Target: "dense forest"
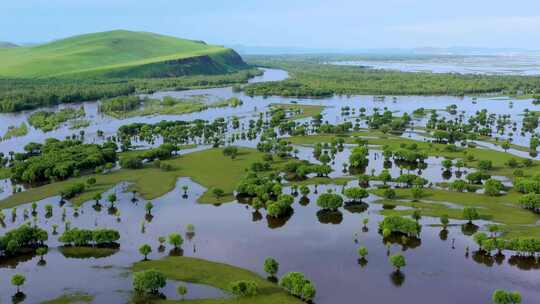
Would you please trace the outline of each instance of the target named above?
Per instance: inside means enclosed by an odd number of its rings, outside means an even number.
[[[326,64],[340,58],[329,55],[328,56],[316,55],[310,56],[306,55],[285,56],[246,56],[246,60],[251,64],[265,67],[285,69],[290,73],[291,77],[285,81],[251,84],[244,89],[247,95],[306,97],[322,97],[335,94],[340,95],[368,94],[379,95],[453,95],[457,96],[490,93],[502,93],[510,95],[523,94],[534,94],[540,92],[540,77],[531,76],[479,75],[424,73],[375,70],[357,66],[349,66]]]
[[[39,79],[0,79],[0,112],[13,112],[66,103],[95,100],[138,93],[150,93],[154,91],[166,89],[173,90],[178,90],[231,85],[245,83],[248,79],[261,73],[258,69],[247,69],[235,73],[219,75],[175,77],[168,78],[116,80],[94,79],[71,79],[61,78]]]

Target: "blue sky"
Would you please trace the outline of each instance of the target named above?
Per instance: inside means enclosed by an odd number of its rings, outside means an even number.
[[[455,0],[451,1],[429,0],[264,0],[89,0],[0,0],[0,41],[23,42],[43,42],[77,34],[117,29],[142,30],[201,40],[218,44],[239,44],[255,46],[278,46],[343,49],[433,47],[469,46],[482,47],[540,49],[540,0],[516,0],[512,1],[490,0]]]

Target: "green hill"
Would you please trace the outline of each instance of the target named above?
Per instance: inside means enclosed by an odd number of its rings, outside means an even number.
[[[68,38],[41,45],[29,47],[6,48],[0,49],[0,77],[34,78],[83,76],[116,78],[121,77],[166,77],[205,74],[219,74],[237,70],[246,66],[241,57],[233,50],[218,46],[208,45],[203,42],[183,39],[146,32],[136,32],[119,30],[114,31],[81,35]]]

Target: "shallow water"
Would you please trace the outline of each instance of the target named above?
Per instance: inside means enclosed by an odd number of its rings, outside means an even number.
[[[410,113],[417,108],[438,109],[440,117],[454,118],[458,116],[442,111],[448,106],[458,104],[458,115],[463,112],[466,120],[470,116],[483,109],[487,109],[489,113],[500,115],[510,115],[511,120],[517,122],[518,127],[514,134],[513,143],[529,147],[530,134],[522,136],[520,132],[523,110],[527,109],[534,111],[540,111],[540,105],[534,105],[531,100],[518,100],[494,98],[486,96],[476,98],[470,97],[436,96],[410,96],[388,97],[383,101],[376,100],[373,96],[337,96],[321,99],[296,99],[276,97],[247,96],[241,92],[236,94],[231,87],[209,89],[159,92],[149,95],[154,98],[161,98],[168,96],[183,98],[195,95],[208,95],[209,100],[228,98],[235,96],[241,99],[245,103],[238,107],[211,108],[200,112],[178,115],[155,115],[122,119],[115,119],[99,113],[97,101],[55,106],[47,110],[56,110],[67,107],[84,107],[86,112],[86,119],[91,120],[91,125],[80,130],[85,130],[85,141],[90,142],[100,142],[110,136],[114,136],[120,126],[136,122],[155,123],[164,120],[191,120],[198,119],[213,120],[218,117],[229,117],[237,116],[245,123],[260,113],[266,111],[271,103],[289,103],[293,101],[302,104],[322,105],[328,107],[323,111],[324,119],[330,123],[336,123],[356,120],[351,117],[341,115],[341,107],[349,106],[356,109],[359,115],[359,108],[364,107],[368,115],[372,113],[374,108],[382,109],[387,108],[395,111],[397,115],[405,112]],[[42,142],[44,138],[51,137],[62,139],[73,134],[79,134],[79,130],[70,130],[68,125],[64,125],[56,130],[45,133],[29,126],[29,134],[0,142],[0,151],[6,154],[10,151],[22,151],[24,146],[30,142]],[[11,125],[19,125],[26,120],[32,111],[17,113],[0,113],[0,134],[4,134]],[[264,75],[251,81],[257,82],[279,80],[288,77],[285,71],[267,69]],[[415,126],[423,126],[429,117],[415,120]],[[104,132],[104,138],[97,137],[98,129]],[[502,141],[507,137],[498,136]],[[510,131],[508,126],[506,134]]]
[[[131,288],[131,276],[126,268],[141,258],[137,248],[144,243],[152,244],[153,251],[149,258],[156,259],[169,253],[171,245],[162,253],[157,251],[157,237],[180,231],[184,236],[186,224],[194,224],[196,233],[192,240],[184,239],[183,254],[232,264],[262,273],[262,263],[268,255],[280,261],[280,275],[290,271],[302,271],[315,282],[318,292],[316,303],[353,303],[361,299],[369,303],[390,303],[405,298],[418,303],[487,303],[493,290],[497,288],[517,290],[523,295],[525,303],[531,303],[540,298],[536,271],[521,270],[508,262],[509,255],[501,264],[487,266],[473,260],[473,252],[476,248],[471,239],[463,235],[459,226],[450,226],[446,240],[440,240],[440,228],[428,226],[439,221],[422,218],[423,229],[420,244],[410,244],[409,249],[398,245],[391,245],[391,254],[404,250],[408,265],[402,270],[405,277],[402,283],[391,280],[393,271],[387,260],[387,249],[377,231],[377,222],[383,218],[375,212],[382,206],[372,203],[364,213],[352,213],[345,208],[341,208],[341,214],[321,214],[315,203],[316,195],[311,193],[309,205],[294,204],[294,214],[286,221],[267,219],[263,210],[258,213],[242,204],[234,203],[218,206],[197,204],[196,199],[205,189],[183,177],[174,191],[154,201],[153,218],[142,234],[139,223],[145,218],[144,201],[131,202],[132,194],[121,192],[127,185],[120,185],[114,189],[120,199],[117,205],[121,212],[121,222],[107,213],[106,202],[101,212],[95,212],[90,201],[79,210],[80,215],[74,218],[72,208],[67,208],[67,218],[73,227],[105,227],[117,229],[121,232],[121,247],[117,253],[108,257],[96,259],[80,259],[66,258],[58,251],[56,237],[52,235],[48,243],[51,249],[45,266],[36,266],[39,258],[19,262],[15,269],[0,265],[0,301],[7,302],[14,290],[9,284],[9,279],[13,273],[23,273],[28,277],[24,289],[28,303],[56,297],[62,294],[65,289],[85,291],[96,296],[96,303],[126,302]],[[39,202],[39,225],[50,230],[52,223],[59,223],[59,232],[64,231],[57,197]],[[359,265],[356,250],[360,245],[369,248],[368,263],[364,268]],[[199,289],[192,287],[193,293],[202,296],[219,296],[214,289]],[[7,227],[0,230],[9,229],[23,222],[22,209],[30,206],[20,206],[15,224],[8,220]],[[43,207],[46,202],[54,205],[54,217],[45,220]],[[369,232],[362,232],[361,218],[370,217]],[[319,194],[330,188],[340,192],[341,186],[318,186]],[[189,185],[188,198],[182,198],[181,185]],[[471,255],[465,258],[465,249],[469,245]],[[168,297],[177,297],[168,288]],[[50,277],[55,277],[54,284],[50,284]],[[525,267],[532,266],[522,261]],[[452,238],[456,242],[452,249]],[[366,201],[374,201],[373,196]]]
[[[510,54],[506,55],[495,55],[457,56],[424,56],[412,57],[380,59],[332,62],[333,64],[363,66],[379,69],[397,70],[407,72],[457,73],[464,74],[515,75],[540,75],[540,56],[537,54]]]

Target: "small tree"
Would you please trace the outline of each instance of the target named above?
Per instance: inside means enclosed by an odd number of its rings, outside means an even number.
[[[44,256],[48,253],[48,248],[46,247],[40,247],[36,249],[36,254],[40,256],[40,260],[42,261],[44,260]]]
[[[20,293],[20,287],[25,284],[26,279],[24,275],[22,274],[16,274],[11,277],[11,284],[17,287],[17,293]]]
[[[369,195],[369,193],[365,189],[358,187],[350,187],[352,188],[348,188],[344,191],[344,195],[348,198],[354,202],[356,202],[360,201],[364,198],[368,197]]]
[[[441,224],[442,224],[444,229],[446,229],[449,223],[449,220],[448,215],[444,214],[442,216],[441,214],[440,220]]]
[[[151,201],[147,202],[145,205],[145,209],[147,214],[150,215],[152,210],[154,206]]]
[[[229,287],[229,289],[233,295],[240,297],[249,297],[256,296],[258,293],[258,288],[256,283],[252,281],[246,281],[242,280],[240,281],[232,282]]]
[[[358,254],[361,258],[365,258],[368,254],[368,250],[367,247],[363,246],[358,248]]]
[[[275,276],[279,270],[279,264],[275,259],[268,257],[264,262],[264,271],[270,275],[271,277],[275,277]]]
[[[178,294],[181,296],[182,300],[183,300],[188,291],[187,287],[183,284],[179,284],[176,289]]]
[[[214,188],[212,191],[212,192],[216,199],[220,199],[224,194],[224,190],[223,190],[220,188]]]
[[[389,260],[393,267],[399,272],[401,268],[405,267],[406,266],[406,262],[405,257],[401,254],[396,254],[391,256],[390,256]]]
[[[107,200],[111,203],[111,207],[114,207],[115,202],[117,201],[117,197],[115,193],[111,193],[108,197]]]
[[[302,185],[301,187],[300,185],[300,192],[302,195],[302,196],[306,197],[310,192],[309,186],[308,188],[306,185]]]
[[[144,257],[145,262],[146,261],[148,260],[147,257],[152,251],[151,246],[147,244],[143,244],[139,249],[140,255],[141,253]]]
[[[157,294],[160,289],[166,286],[166,277],[160,272],[151,268],[150,270],[146,270],[134,273],[133,278],[133,286],[135,291],[139,293],[148,294]]]
[[[477,209],[472,207],[465,207],[463,210],[463,217],[469,221],[469,224],[472,224],[473,220],[475,220],[479,219],[479,214]]]
[[[485,181],[484,186],[484,193],[489,196],[497,196],[501,193],[499,192],[504,189],[504,187],[502,183],[498,180],[493,179],[489,179]]]
[[[173,233],[169,235],[169,243],[174,246],[175,249],[179,248],[183,243],[183,239],[181,235],[176,233]]]

